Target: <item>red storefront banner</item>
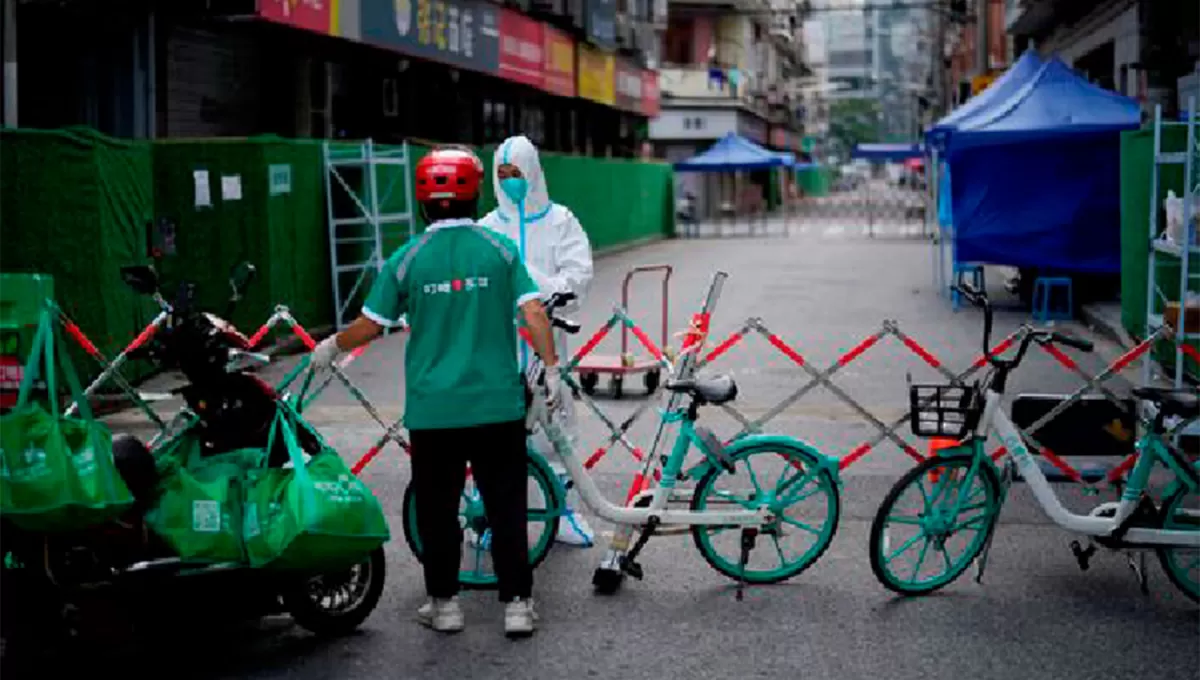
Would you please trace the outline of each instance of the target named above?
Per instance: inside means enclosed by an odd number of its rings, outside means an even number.
[[[548,92],[565,97],[576,97],[575,42],[569,35],[549,26],[543,26],[544,82],[542,87]]]
[[[498,22],[500,38],[499,63],[499,75],[508,80],[540,88],[545,86],[545,66],[543,24],[527,18],[517,12],[501,8]]]
[[[615,82],[615,88],[616,108],[627,111],[640,113],[642,109],[642,94],[643,86],[641,70],[624,59],[618,57],[616,61]]]
[[[659,75],[657,71],[642,71],[642,82],[641,113],[649,118],[654,118],[658,116],[660,112],[660,106]]]
[[[324,34],[329,34],[331,30],[331,5],[333,0],[257,0],[257,13],[261,18],[299,28]]]

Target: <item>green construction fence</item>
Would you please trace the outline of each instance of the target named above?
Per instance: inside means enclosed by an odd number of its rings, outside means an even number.
[[[200,303],[222,315],[231,291],[226,281],[230,268],[244,260],[256,266],[257,276],[229,320],[250,334],[267,320],[276,304],[286,304],[301,323],[314,326],[328,325],[333,315],[321,142],[265,136],[245,139],[161,140],[154,143],[155,189],[155,215],[174,224],[174,249],[165,252],[160,261],[164,281],[196,281]]]
[[[1121,137],[1121,290],[1122,326],[1135,338],[1144,338],[1147,310],[1147,292],[1149,260],[1149,230],[1150,192],[1154,139],[1153,126],[1124,132]],[[1184,188],[1184,167],[1180,165],[1160,165],[1157,201],[1159,222],[1156,233],[1161,233],[1166,225],[1163,203],[1170,189],[1182,196]],[[1169,254],[1158,253],[1159,264],[1156,279],[1168,300],[1179,301],[1180,263]],[[1186,146],[1186,126],[1170,125],[1162,129],[1162,147],[1164,152],[1182,151]],[[1155,349],[1155,358],[1169,370],[1174,371],[1174,353],[1172,344],[1160,343]],[[1185,371],[1194,376],[1200,375],[1200,365],[1185,355]],[[1200,290],[1200,282],[1195,281],[1190,284],[1192,291]],[[1200,343],[1191,340],[1191,345],[1200,349]]]
[[[120,280],[120,267],[147,262],[145,243],[146,226],[153,216],[153,157],[150,143],[112,139],[83,127],[49,131],[2,129],[0,137],[0,271],[9,274],[45,274],[52,277],[57,303],[108,357],[116,354],[151,320],[157,311],[153,303],[129,290]],[[75,365],[82,375],[98,373],[96,363],[77,351]],[[130,366],[129,377],[145,374],[146,366]]]
[[[229,268],[243,259],[255,263],[259,276],[229,320],[252,333],[279,303],[288,305],[305,326],[320,327],[334,322],[322,141],[275,138],[131,141],[113,139],[83,128],[58,130],[4,130],[0,139],[0,272],[52,275],[59,302],[108,355],[116,354],[155,316],[154,304],[131,293],[120,280],[119,271],[123,265],[152,262],[158,266],[169,299],[181,278],[196,282],[200,303],[224,315]],[[597,251],[670,235],[674,230],[672,169],[666,163],[576,157],[545,153],[541,158],[553,199],[574,211]],[[377,166],[380,212],[406,211],[407,193],[389,166]],[[495,206],[490,180],[484,184],[481,213]],[[406,232],[386,241],[384,250],[389,254],[407,238]],[[413,143],[409,170],[429,147]],[[494,146],[478,149],[489,174]]]

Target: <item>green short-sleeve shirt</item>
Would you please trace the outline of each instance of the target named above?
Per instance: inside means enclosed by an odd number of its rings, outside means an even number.
[[[385,326],[395,325],[405,315],[411,329],[405,356],[406,407],[404,421],[408,429],[439,429],[476,426],[524,418],[525,400],[517,359],[515,324],[517,307],[538,296],[538,288],[520,260],[517,246],[509,239],[467,220],[450,220],[434,223],[420,236],[394,253],[385,263],[363,307],[363,315]]]

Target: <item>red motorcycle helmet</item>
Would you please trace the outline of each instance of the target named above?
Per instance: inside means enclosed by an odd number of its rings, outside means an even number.
[[[421,158],[416,167],[416,177],[415,196],[417,202],[422,203],[433,201],[450,201],[473,202],[478,198],[484,174],[483,164],[473,152],[464,148],[451,147],[435,149]]]

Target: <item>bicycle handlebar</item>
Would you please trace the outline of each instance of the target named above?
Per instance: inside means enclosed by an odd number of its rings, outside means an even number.
[[[983,308],[984,321],[983,351],[989,362],[996,368],[1015,368],[1020,364],[1031,343],[1036,342],[1042,345],[1063,345],[1085,352],[1093,352],[1094,344],[1088,340],[1053,331],[1035,329],[1029,326],[1022,328],[1025,332],[1015,355],[1011,359],[1003,360],[996,357],[993,353],[990,339],[993,325],[993,310],[986,293],[964,283],[959,283],[954,287],[960,294],[974,305]]]

